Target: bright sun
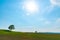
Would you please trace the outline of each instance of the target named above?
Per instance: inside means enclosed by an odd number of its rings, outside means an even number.
[[[37,9],[36,5],[32,2],[31,2],[27,4],[26,5],[26,9],[31,12],[33,12],[37,10]]]
[[[37,4],[35,2],[31,1],[27,2],[24,4],[24,9],[28,12],[33,13],[31,12],[36,12],[38,9]]]

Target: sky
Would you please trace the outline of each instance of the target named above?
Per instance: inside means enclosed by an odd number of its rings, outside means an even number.
[[[36,31],[41,32],[60,32],[60,0],[0,0],[0,29],[8,29],[9,25],[12,25],[12,23],[15,27],[16,32],[17,31],[28,32],[32,32]]]

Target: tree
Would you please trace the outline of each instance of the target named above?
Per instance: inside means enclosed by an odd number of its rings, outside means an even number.
[[[37,33],[37,31],[34,32]]]
[[[11,31],[15,29],[14,25],[11,25],[7,28]]]

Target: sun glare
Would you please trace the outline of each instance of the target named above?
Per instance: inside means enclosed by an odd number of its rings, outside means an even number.
[[[32,13],[37,11],[38,9],[37,4],[33,1],[29,1],[24,4],[24,9],[28,12]]]
[[[29,2],[31,3],[26,4],[26,9],[31,12],[33,12],[37,10],[36,8],[37,8],[35,4],[33,2]]]

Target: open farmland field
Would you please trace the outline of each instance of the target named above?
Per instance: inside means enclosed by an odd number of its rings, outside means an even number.
[[[19,32],[10,32],[7,30],[0,30],[0,40],[60,40],[60,34],[56,34],[44,33],[31,33]]]

